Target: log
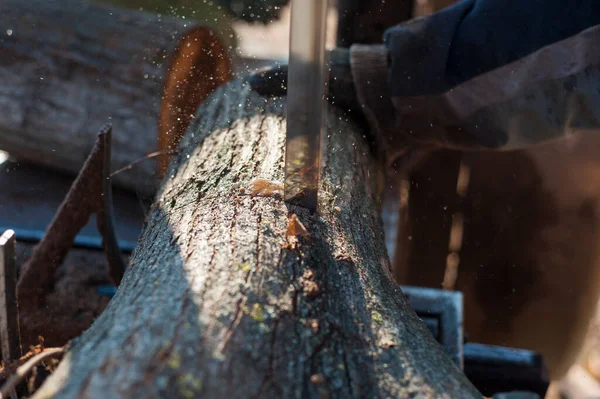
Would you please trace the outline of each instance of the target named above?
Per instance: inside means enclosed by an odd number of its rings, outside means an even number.
[[[128,11],[72,0],[58,2],[9,0],[0,2],[0,52],[0,78],[3,83],[0,93],[0,102],[5,110],[0,115],[0,148],[23,159],[76,174],[84,162],[94,142],[97,130],[110,120],[115,128],[113,164],[117,169],[152,151],[156,146],[156,124],[164,67],[164,59],[177,44],[176,38],[186,30],[182,21],[141,12]],[[145,162],[130,171],[115,176],[115,183],[126,186],[139,186],[140,191],[153,191],[145,185],[155,184],[153,177],[156,167],[152,162]]]
[[[113,170],[117,170],[157,150],[157,125],[164,83],[168,65],[181,42],[190,35],[197,35],[198,23],[145,12],[109,7],[78,0],[47,1],[39,0],[7,0],[0,3],[0,101],[3,111],[0,115],[0,148],[20,159],[76,175],[92,147],[99,128],[110,121],[113,125]],[[159,186],[155,160],[139,162],[133,168],[113,176],[115,185],[143,194],[153,194]],[[246,71],[262,61],[251,62],[234,57],[239,71]],[[212,62],[210,54],[206,61]]]
[[[241,79],[217,90],[199,110],[171,164],[119,290],[103,314],[73,345],[54,374],[45,383],[33,398],[128,397],[236,398],[259,397],[429,397],[482,398],[410,309],[398,285],[393,282],[381,225],[376,178],[379,172],[359,129],[340,111],[330,110],[323,154],[323,173],[320,185],[319,214],[310,215],[305,209],[288,205],[281,200],[285,136],[285,97],[263,98]]]

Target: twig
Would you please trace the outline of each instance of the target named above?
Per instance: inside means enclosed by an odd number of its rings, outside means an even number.
[[[45,349],[40,353],[34,356],[21,366],[17,368],[16,372],[8,378],[4,385],[0,389],[0,399],[4,399],[22,380],[35,366],[48,358],[58,355],[64,354],[66,347],[62,347],[60,348],[49,348]]]
[[[111,177],[118,174],[131,169],[137,164],[143,161],[155,158],[155,157],[173,155],[178,153],[178,150],[166,150],[162,151],[155,151],[135,160],[129,164],[115,171],[110,174]]]
[[[12,374],[22,365],[34,356],[44,351],[44,341],[43,337],[39,336],[38,339],[38,344],[34,346],[30,346],[30,350],[25,354],[18,359],[13,361],[9,364],[5,363],[3,368],[0,369],[0,381],[4,381]],[[66,347],[71,344],[67,344]]]
[[[135,160],[129,164],[111,173],[110,176],[111,177],[131,169],[137,164],[143,161],[147,160],[161,156],[169,156],[174,155],[180,152],[180,150],[163,150],[159,151],[155,151]],[[144,215],[144,220],[148,220],[148,211],[142,200],[141,196],[136,187],[136,195],[140,204],[140,206]]]

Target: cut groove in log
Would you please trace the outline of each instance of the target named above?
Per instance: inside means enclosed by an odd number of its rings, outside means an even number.
[[[285,133],[285,98],[262,98],[240,79],[216,91],[201,107],[180,146],[182,151],[175,156],[119,290],[108,307],[87,332],[75,340],[64,361],[33,398],[123,397],[243,398],[252,397],[421,397],[482,398],[415,316],[391,277],[381,225],[375,178],[378,173],[362,134],[341,112],[329,112],[329,135],[324,148],[323,173],[320,189],[320,215],[311,216],[305,209],[287,206],[279,196],[250,196],[253,179],[282,181]],[[311,237],[286,235],[293,214],[302,222]]]

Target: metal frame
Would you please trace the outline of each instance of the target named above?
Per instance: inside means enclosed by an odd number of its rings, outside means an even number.
[[[407,299],[411,307],[415,312],[427,325],[434,336],[443,347],[451,358],[462,370],[464,366],[463,361],[463,297],[462,292],[410,286],[402,286],[401,288]]]

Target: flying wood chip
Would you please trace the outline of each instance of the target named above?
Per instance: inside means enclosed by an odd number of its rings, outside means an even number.
[[[290,218],[289,217],[289,222],[287,232],[287,237],[294,236],[298,236],[311,237],[308,231],[298,218],[296,214],[292,214]]]

